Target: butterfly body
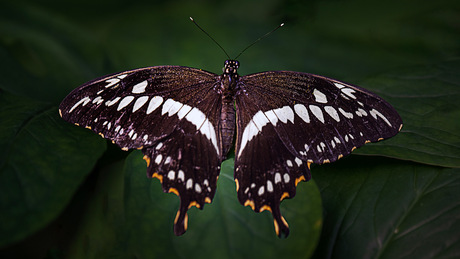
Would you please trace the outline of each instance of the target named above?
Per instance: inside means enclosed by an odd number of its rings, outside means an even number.
[[[268,210],[273,214],[276,233],[280,236],[287,236],[289,232],[288,224],[281,214],[279,205],[283,199],[294,197],[297,184],[310,179],[310,163],[319,164],[336,161],[360,146],[394,136],[402,128],[402,121],[398,114],[386,101],[365,89],[333,79],[305,73],[286,71],[271,71],[242,76],[237,73],[239,63],[235,60],[226,60],[222,76],[193,68],[177,66],[158,66],[117,73],[88,82],[71,92],[60,105],[60,113],[65,120],[90,129],[111,140],[123,149],[142,149],[147,165],[147,176],[157,178],[161,181],[164,191],[177,194],[181,201],[174,223],[175,235],[182,235],[187,229],[187,210],[193,206],[201,209],[214,198],[221,163],[231,148],[236,134],[235,163],[235,179],[239,202],[257,212]]]

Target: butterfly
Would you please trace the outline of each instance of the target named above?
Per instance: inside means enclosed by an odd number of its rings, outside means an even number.
[[[183,235],[188,226],[187,211],[194,206],[202,210],[206,203],[211,203],[215,194],[221,165],[236,142],[234,176],[238,199],[242,205],[251,207],[255,212],[269,211],[273,214],[275,233],[282,238],[289,235],[289,227],[280,210],[280,204],[284,199],[295,197],[297,183],[311,179],[310,164],[321,164],[333,162],[349,154],[355,149],[369,142],[375,142],[395,136],[402,129],[402,119],[391,105],[378,96],[363,88],[337,80],[307,73],[288,71],[269,71],[242,76],[238,76],[239,61],[230,58],[224,63],[223,74],[219,75],[199,69],[181,66],[157,66],[138,69],[107,75],[84,84],[72,91],[60,104],[59,113],[64,120],[89,129],[118,145],[123,150],[142,149],[147,166],[147,176],[159,179],[164,192],[174,193],[180,197],[180,205],[174,220],[174,234]]]

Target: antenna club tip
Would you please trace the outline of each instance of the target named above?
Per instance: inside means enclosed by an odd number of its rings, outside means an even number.
[[[195,20],[191,17],[188,18],[192,21],[193,21]]]
[[[281,23],[280,26],[281,27],[285,25],[285,23]]]

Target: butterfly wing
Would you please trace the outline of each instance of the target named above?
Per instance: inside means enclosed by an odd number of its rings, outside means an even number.
[[[278,235],[287,235],[289,231],[287,223],[281,215],[279,205],[284,198],[292,198],[295,194],[295,187],[299,181],[310,179],[310,163],[320,164],[335,161],[368,142],[373,142],[394,136],[402,127],[402,120],[396,111],[383,99],[362,88],[336,80],[310,74],[286,71],[272,71],[245,76],[240,79],[236,100],[238,127],[235,169],[235,179],[238,184],[238,198],[242,204],[251,206],[256,212],[270,210],[274,216],[275,228]]]
[[[111,75],[91,81],[74,90],[63,101],[60,106],[60,115],[67,121],[92,130],[120,146],[124,150],[141,148],[148,166],[147,176],[160,179],[164,192],[172,192],[180,196],[181,204],[174,222],[174,230],[177,235],[183,234],[187,227],[187,211],[192,205],[202,209],[205,203],[210,203],[215,193],[217,179],[223,157],[219,124],[221,105],[221,97],[214,89],[220,79],[217,75],[196,69],[176,66],[160,66],[128,71]]]

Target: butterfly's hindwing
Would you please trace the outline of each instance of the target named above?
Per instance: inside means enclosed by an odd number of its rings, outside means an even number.
[[[249,206],[256,212],[268,210],[273,214],[275,229],[278,236],[287,236],[289,233],[289,228],[286,221],[282,216],[280,210],[280,204],[283,199],[295,196],[296,190],[296,186],[300,180],[309,180],[311,177],[308,164],[292,154],[286,147],[275,131],[275,127],[269,122],[262,127],[264,119],[258,118],[255,122],[249,118],[245,116],[254,106],[239,99],[237,100],[239,122],[238,127],[241,128],[245,121],[251,120],[248,124],[251,130],[238,136],[238,143],[241,143],[242,139],[249,139],[245,147],[238,146],[236,151],[238,155],[235,162],[235,178],[238,188],[238,198],[241,204]]]
[[[76,89],[61,103],[60,110],[62,117],[68,121],[90,129],[111,140],[125,150],[136,148],[143,150],[148,166],[148,176],[160,179],[164,191],[176,193],[182,200],[174,225],[175,233],[179,235],[185,232],[187,225],[187,211],[192,205],[203,209],[204,203],[210,203],[216,190],[216,181],[223,155],[219,127],[221,104],[221,97],[214,88],[220,79],[217,75],[191,68],[171,66],[162,66],[129,71],[94,80]]]

